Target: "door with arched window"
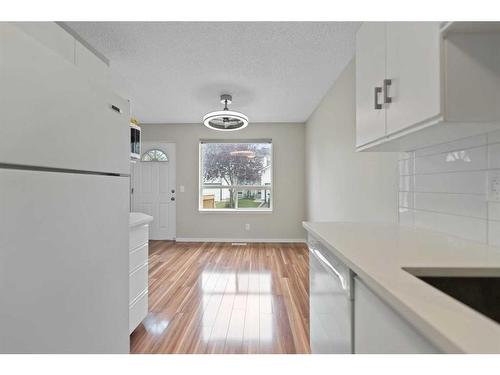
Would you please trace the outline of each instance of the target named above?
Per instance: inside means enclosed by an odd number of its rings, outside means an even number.
[[[154,217],[153,221],[150,225],[150,239],[157,240],[171,240],[175,239],[176,231],[176,184],[175,143],[159,143],[143,142],[141,160],[132,164],[131,173],[131,203],[132,211],[137,212],[142,212]]]

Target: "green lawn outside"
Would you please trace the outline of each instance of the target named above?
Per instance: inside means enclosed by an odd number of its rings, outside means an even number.
[[[256,201],[251,199],[243,198],[244,199],[239,199],[238,203],[238,207],[243,208],[254,208],[259,207],[261,203],[260,201]]]
[[[223,200],[225,201],[220,201],[215,203],[215,208],[232,208],[229,204],[229,200]]]
[[[240,208],[256,208],[260,206],[261,202],[246,198],[239,199],[238,206]],[[234,207],[230,207],[229,199],[224,201],[216,202],[215,205],[216,208],[232,208]]]

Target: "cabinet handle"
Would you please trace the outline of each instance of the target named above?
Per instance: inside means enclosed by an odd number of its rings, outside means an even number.
[[[384,103],[392,103],[392,99],[388,94],[388,87],[391,86],[392,82],[392,80],[390,79],[384,79],[383,83],[384,95]]]
[[[382,92],[382,88],[380,87],[375,87],[374,92],[374,109],[377,110],[381,110],[382,108],[382,104],[379,104],[378,101],[378,94]]]

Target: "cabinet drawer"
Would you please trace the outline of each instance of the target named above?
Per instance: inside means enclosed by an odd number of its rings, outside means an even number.
[[[149,227],[148,225],[145,225],[137,227],[131,229],[130,233],[129,244],[129,250],[133,250],[142,245],[148,243],[149,233]]]
[[[135,329],[142,321],[146,316],[148,312],[148,294],[146,291],[134,304],[130,306],[129,311],[129,334],[131,334]]]
[[[146,264],[139,268],[130,274],[129,289],[129,303],[131,303],[143,292],[148,289],[148,265]]]
[[[132,272],[141,266],[148,262],[148,245],[147,243],[135,249],[130,252],[129,259],[129,272]]]

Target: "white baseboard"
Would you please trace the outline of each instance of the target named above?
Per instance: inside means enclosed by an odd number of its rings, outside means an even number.
[[[306,239],[302,238],[285,239],[253,238],[179,238],[175,238],[177,242],[238,242],[257,243],[255,242],[262,243],[306,243]]]

